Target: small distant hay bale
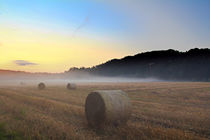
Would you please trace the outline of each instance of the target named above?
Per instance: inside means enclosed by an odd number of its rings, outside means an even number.
[[[76,88],[76,84],[70,83],[68,83],[66,87],[67,89],[71,90],[75,90]]]
[[[45,89],[46,88],[45,84],[41,82],[41,83],[38,84],[38,89],[41,90]]]
[[[20,82],[20,85],[23,86],[26,84],[24,82]]]
[[[105,124],[115,124],[113,125],[125,124],[129,118],[131,113],[131,105],[130,100],[126,93],[120,90],[99,90],[91,93],[87,96],[85,106],[86,119],[87,119],[89,125],[93,127],[100,127]]]

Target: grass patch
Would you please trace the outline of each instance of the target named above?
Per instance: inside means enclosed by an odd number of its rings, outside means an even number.
[[[0,123],[0,140],[23,140],[23,136],[19,133],[15,131],[8,131],[6,128],[6,124],[4,123]]]

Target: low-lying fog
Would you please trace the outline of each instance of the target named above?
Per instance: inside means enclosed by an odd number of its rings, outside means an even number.
[[[153,82],[162,81],[154,78],[134,78],[116,77],[104,77],[94,76],[74,77],[54,76],[56,77],[52,76],[0,76],[0,86],[17,86],[32,85],[37,84],[41,82],[44,82],[45,84],[52,85],[65,85],[68,83],[110,83],[114,83],[131,82]]]

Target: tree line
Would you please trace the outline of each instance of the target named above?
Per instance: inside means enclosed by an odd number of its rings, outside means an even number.
[[[70,68],[68,72],[85,72],[89,73],[93,75],[104,76],[110,76],[114,77],[117,76],[124,77],[147,78],[156,78],[164,80],[187,81],[210,81],[210,49],[206,48],[202,49],[195,48],[185,52],[180,52],[172,49],[166,50],[155,51],[140,53],[136,55],[132,56],[128,56],[121,59],[113,59],[105,63],[89,68]]]

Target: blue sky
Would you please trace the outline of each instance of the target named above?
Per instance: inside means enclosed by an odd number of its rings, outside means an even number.
[[[103,2],[92,0],[16,0],[1,0],[1,18],[6,21],[15,22],[14,24],[26,27],[31,27],[43,29],[56,30],[59,32],[74,34],[75,30],[77,35],[81,33],[99,37],[109,36],[112,38],[117,39],[114,37],[124,37],[123,41],[127,36],[128,42],[133,38],[140,37],[144,38],[145,34],[149,36],[154,34],[150,30],[155,30],[165,27],[158,27],[155,23],[158,18],[167,22],[173,20],[174,23],[167,23],[170,29],[174,26],[173,24],[179,25],[178,30],[185,30],[189,34],[191,39],[195,38],[202,43],[200,43],[201,47],[209,45],[209,40],[210,34],[208,30],[210,25],[210,0],[159,0],[125,1]],[[148,50],[155,49],[165,49],[161,47],[148,45]],[[141,50],[141,44],[134,46],[136,50]],[[134,8],[139,13],[133,13],[133,15],[129,15]],[[147,50],[147,45],[143,45],[143,50]],[[83,27],[78,32],[77,34],[77,29],[81,26]],[[178,49],[185,48],[177,46]],[[191,47],[196,47],[192,43]],[[131,7],[135,4],[135,8]],[[139,22],[135,22],[137,18]],[[157,29],[153,29],[155,25]],[[128,8],[123,9],[124,6]],[[190,46],[186,47],[187,50]],[[167,32],[165,34],[167,38]],[[182,32],[178,33],[182,35]],[[170,46],[166,43],[169,48]],[[176,49],[172,46],[172,48]]]
[[[88,18],[88,23],[85,23],[85,28],[81,30],[94,33],[106,34],[116,32],[122,32],[126,27],[126,21],[123,15],[111,8],[107,5],[103,3],[94,1],[82,0],[29,0],[31,1],[25,0],[1,0],[2,18],[10,21],[15,21],[17,25],[20,24],[24,26],[33,26],[39,28],[47,28],[51,29],[52,28],[56,30],[69,30],[69,32],[73,32],[78,27],[82,24],[84,24],[86,18]]]
[[[168,48],[177,49],[183,51],[196,47],[200,48],[204,47],[209,48],[210,46],[210,34],[209,30],[210,26],[210,0],[146,0],[140,1],[124,1],[124,8],[122,3],[118,3],[122,9],[127,11],[134,19],[138,19],[136,29],[140,28],[140,31],[138,34],[139,38],[137,37],[137,41],[136,46],[141,50],[147,50],[170,49]],[[141,30],[143,28],[143,33]]]
[[[210,26],[210,1],[208,0],[176,0],[178,1],[174,1],[168,6],[172,7],[171,9],[173,12],[174,10],[173,15],[180,17],[177,19],[184,24],[185,24],[191,28],[191,30],[200,31],[204,33],[203,36],[204,34],[203,38],[206,35],[210,35],[210,32],[207,30]]]

